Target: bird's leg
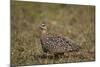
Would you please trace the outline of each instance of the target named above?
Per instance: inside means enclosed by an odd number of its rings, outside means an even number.
[[[48,60],[49,53],[47,51],[46,56],[46,64],[48,64],[48,62],[49,58]]]

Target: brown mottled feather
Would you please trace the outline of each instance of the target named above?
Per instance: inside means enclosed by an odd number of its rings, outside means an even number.
[[[48,36],[46,30],[47,32],[47,28],[44,23],[43,25],[42,23],[41,30],[41,37],[40,41],[41,39],[41,44],[44,52],[55,53],[62,53],[72,51],[78,51],[80,47],[81,46],[79,46],[73,41],[71,39],[65,38],[61,36]]]

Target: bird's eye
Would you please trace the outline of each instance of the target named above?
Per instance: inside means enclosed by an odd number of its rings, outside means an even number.
[[[43,28],[45,25],[46,24],[42,24]]]

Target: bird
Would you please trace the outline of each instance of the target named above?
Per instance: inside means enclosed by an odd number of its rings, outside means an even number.
[[[48,29],[46,24],[44,23],[42,23],[40,27],[40,32],[41,30],[40,36],[40,40],[42,47],[44,53],[57,54],[68,52],[79,51],[80,47],[79,45],[78,45],[72,40],[68,38],[62,37],[64,36],[54,35],[56,36],[50,35],[52,36],[48,35],[48,30],[47,32]]]

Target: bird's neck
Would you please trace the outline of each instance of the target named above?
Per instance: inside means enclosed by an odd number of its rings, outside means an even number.
[[[47,34],[46,30],[43,30],[41,33],[41,37],[42,39],[46,39],[47,38]]]

